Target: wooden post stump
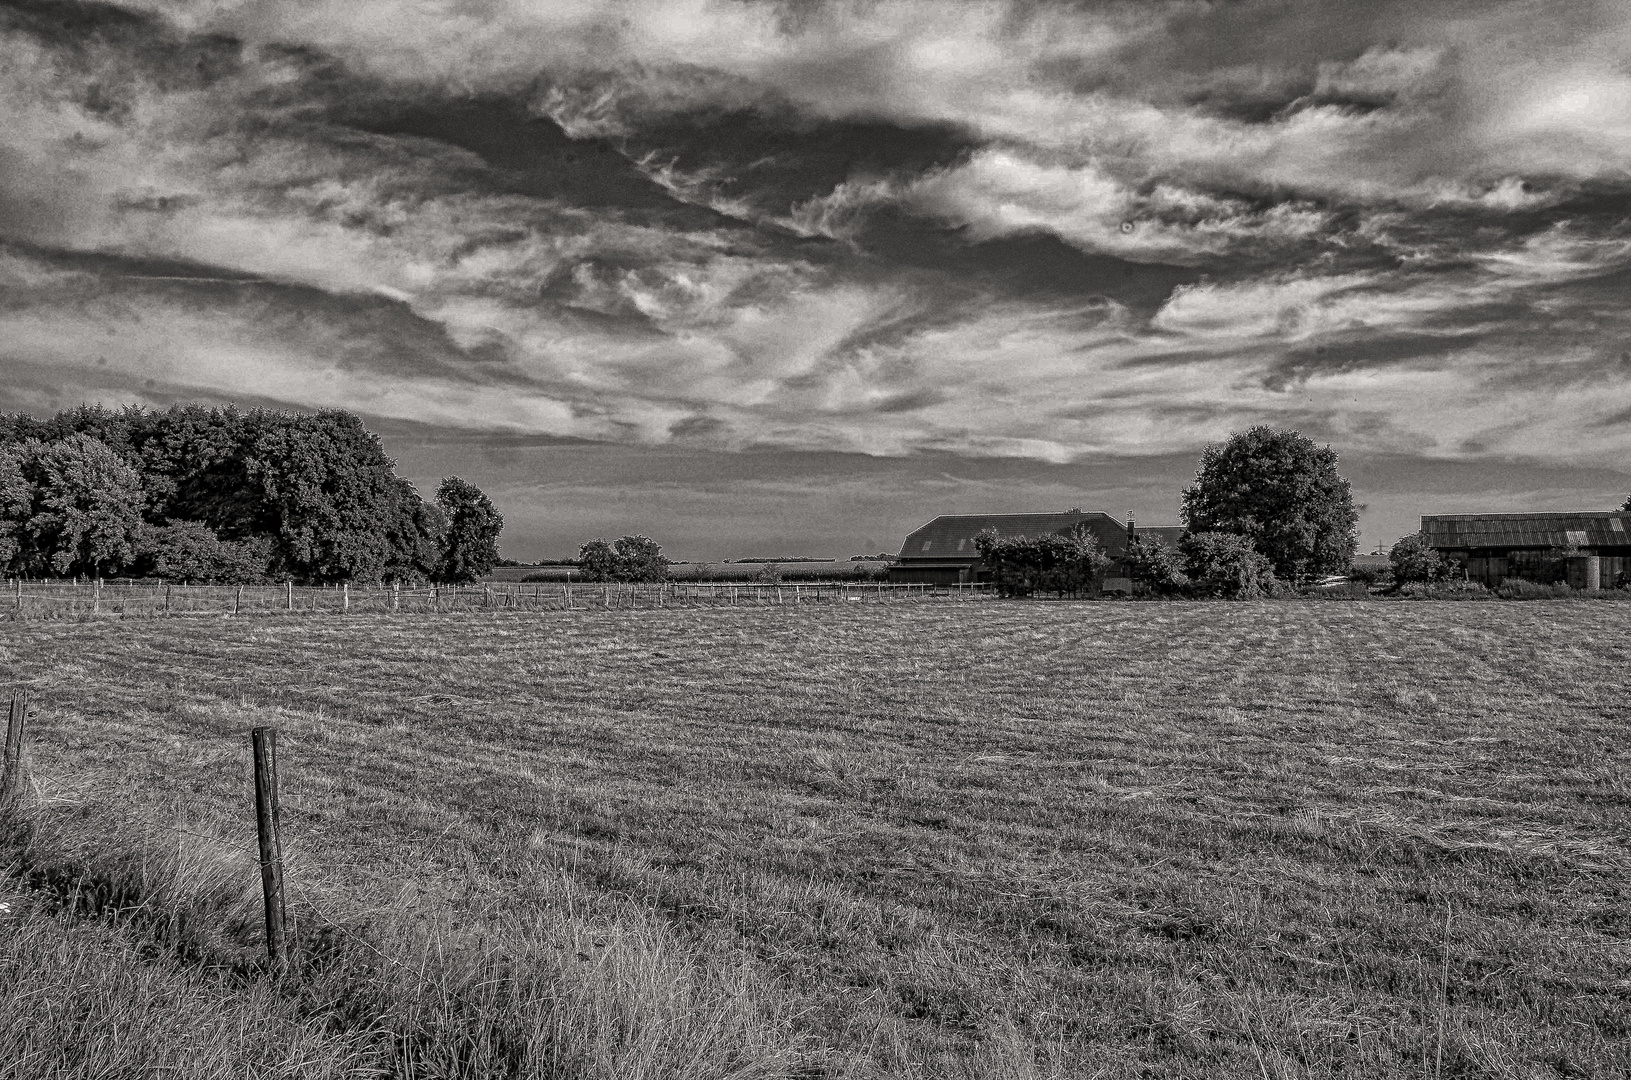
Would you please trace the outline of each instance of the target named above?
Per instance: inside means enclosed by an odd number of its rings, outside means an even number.
[[[27,694],[26,690],[15,690],[12,695],[3,758],[0,758],[0,809],[12,805],[20,800],[27,786],[26,728]]]
[[[277,771],[277,729],[273,727],[257,727],[252,730],[252,744],[259,857],[265,908],[265,925],[268,956],[274,969],[280,972],[287,968],[287,953],[285,932],[285,901],[280,836],[280,822]]]

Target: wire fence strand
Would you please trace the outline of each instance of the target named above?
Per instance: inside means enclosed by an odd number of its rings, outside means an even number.
[[[793,607],[809,605],[960,602],[993,596],[987,584],[851,583],[495,583],[455,586],[419,585],[302,586],[293,584],[240,586],[140,581],[31,581],[12,578],[0,603],[0,614],[13,620],[64,618],[150,618],[187,615],[252,616],[335,614],[442,614],[462,612],[532,612],[685,609],[720,607]]]

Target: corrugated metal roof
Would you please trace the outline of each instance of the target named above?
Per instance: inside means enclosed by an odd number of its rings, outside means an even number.
[[[902,560],[941,559],[966,559],[971,561],[979,557],[974,538],[987,529],[994,529],[1002,537],[1038,536],[1052,533],[1068,534],[1081,527],[1092,535],[1109,554],[1118,555],[1125,551],[1126,525],[1106,514],[1096,512],[965,515],[942,515],[908,535],[899,554]],[[1155,532],[1159,530],[1139,527],[1138,533]]]
[[[1497,549],[1582,547],[1631,547],[1631,512],[1579,512],[1575,513],[1537,513],[1422,516],[1421,531],[1433,547],[1447,550],[1489,548]]]

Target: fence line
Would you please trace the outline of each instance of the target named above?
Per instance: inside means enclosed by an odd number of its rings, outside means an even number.
[[[481,611],[543,611],[794,606],[813,604],[959,602],[992,596],[987,584],[796,583],[493,583],[459,586],[370,586],[229,585],[198,585],[143,581],[28,581],[13,578],[3,613],[13,619],[80,617],[127,618],[193,614],[232,615],[391,613],[439,613]]]

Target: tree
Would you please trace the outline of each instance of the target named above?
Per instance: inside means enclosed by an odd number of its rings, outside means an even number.
[[[1268,558],[1278,576],[1290,579],[1309,574],[1346,572],[1357,545],[1357,519],[1349,484],[1336,472],[1337,456],[1329,447],[1320,447],[1297,432],[1257,426],[1231,436],[1225,444],[1208,446],[1202,455],[1194,484],[1182,493],[1182,517],[1190,533],[1229,532],[1249,538],[1256,550]]]
[[[1128,543],[1122,560],[1134,585],[1158,596],[1172,596],[1181,593],[1189,584],[1189,578],[1182,568],[1180,556],[1156,541],[1135,533]]]
[[[615,550],[610,542],[603,538],[595,538],[582,545],[576,561],[583,580],[595,582],[617,580],[618,561]]]
[[[587,581],[632,582],[654,582],[667,580],[669,576],[669,562],[662,554],[660,546],[652,539],[639,535],[627,535],[612,543],[600,537],[581,545],[577,561],[583,579]]]
[[[32,439],[20,444],[14,451],[32,494],[32,506],[19,534],[18,569],[23,572],[64,576],[83,574],[95,576],[117,571],[133,560],[145,497],[138,472],[119,458],[107,445],[89,435],[75,434],[48,444]]]
[[[502,517],[485,494],[477,487],[453,475],[443,479],[436,495],[436,504],[446,519],[446,530],[439,579],[451,583],[461,583],[479,580],[489,572],[498,558],[497,540],[503,526]]]
[[[656,541],[642,535],[625,535],[615,542],[614,548],[617,564],[618,580],[630,582],[660,582],[669,578],[669,563]]]
[[[20,571],[19,558],[24,540],[24,529],[32,515],[34,496],[32,486],[23,473],[23,457],[15,447],[0,446],[0,569],[9,575]]]
[[[1195,594],[1202,597],[1248,599],[1266,596],[1274,586],[1275,578],[1271,561],[1255,548],[1250,538],[1238,534],[1214,531],[1185,534],[1180,541],[1180,549],[1185,559],[1185,570]]]
[[[1401,537],[1389,551],[1389,560],[1392,567],[1394,581],[1400,585],[1415,582],[1429,582],[1446,577],[1449,570],[1448,564],[1422,533],[1418,532]]]

